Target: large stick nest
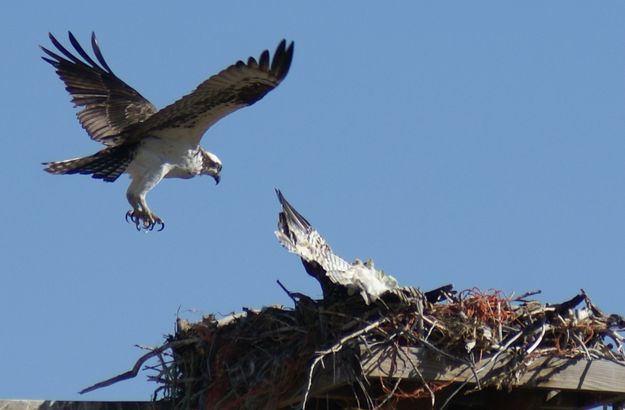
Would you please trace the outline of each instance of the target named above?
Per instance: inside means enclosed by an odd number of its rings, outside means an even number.
[[[367,398],[362,406],[373,408],[389,400],[401,398],[404,393],[397,389],[387,389],[381,397],[370,397],[367,391],[367,380],[360,365],[370,347],[421,347],[468,364],[487,358],[506,361],[505,373],[495,378],[479,375],[479,369],[473,369],[478,387],[510,387],[519,380],[528,362],[540,356],[613,360],[624,365],[623,333],[625,322],[621,316],[603,314],[582,291],[567,302],[551,305],[527,299],[536,291],[518,297],[502,295],[499,291],[482,292],[473,288],[457,293],[450,286],[425,293],[413,288],[403,288],[401,292],[385,295],[371,305],[365,305],[358,295],[338,300],[313,300],[306,296],[288,292],[294,303],[294,309],[276,306],[246,311],[218,320],[211,314],[193,325],[179,318],[176,335],[169,336],[165,344],[147,354],[144,358],[156,356],[161,360],[150,368],[158,373],[151,378],[160,384],[158,391],[184,408],[255,409],[276,408],[278,403],[292,403],[294,396],[304,408],[321,368],[330,365],[349,369],[353,384],[361,389],[354,394]],[[415,391],[434,399],[437,383],[423,380],[422,388]]]

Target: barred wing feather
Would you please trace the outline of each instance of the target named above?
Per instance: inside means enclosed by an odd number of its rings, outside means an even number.
[[[151,133],[163,138],[184,139],[191,145],[197,145],[208,128],[225,116],[239,109],[253,104],[262,98],[269,92],[279,85],[288,73],[293,56],[294,44],[286,45],[286,41],[282,40],[278,46],[271,61],[269,51],[265,50],[261,55],[258,61],[254,58],[250,57],[247,62],[239,61],[206,80],[191,93],[159,111],[142,124],[140,128],[142,134]]]
[[[142,122],[157,112],[157,108],[135,90],[115,75],[106,62],[101,52],[94,32],[91,37],[91,44],[97,62],[84,50],[72,33],[68,32],[70,42],[81,59],[68,50],[50,33],[49,38],[60,55],[44,47],[40,48],[48,55],[42,59],[51,64],[71,95],[74,106],[83,108],[77,113],[78,120],[93,140],[98,141],[110,146],[118,145],[121,141],[120,136],[128,127]]]

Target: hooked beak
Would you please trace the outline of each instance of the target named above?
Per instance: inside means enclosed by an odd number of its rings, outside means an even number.
[[[215,181],[216,186],[217,185],[219,184],[221,179],[220,175],[214,175],[213,177]]]

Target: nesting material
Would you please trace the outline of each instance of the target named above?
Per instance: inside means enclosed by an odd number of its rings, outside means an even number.
[[[398,348],[408,346],[428,349],[436,354],[468,364],[484,359],[500,362],[505,370],[494,379],[474,368],[476,389],[487,387],[510,388],[520,379],[528,363],[540,356],[613,360],[625,365],[623,338],[625,322],[621,316],[603,314],[583,291],[568,301],[551,305],[528,299],[534,292],[519,297],[505,296],[497,291],[466,290],[458,293],[447,287],[425,294],[414,288],[404,289],[404,297],[389,293],[368,306],[358,295],[335,301],[316,301],[300,294],[288,293],[294,301],[294,307],[271,306],[258,310],[251,310],[219,320],[210,315],[194,325],[180,320],[177,333],[169,337],[166,344],[158,349],[159,364],[150,368],[158,373],[151,378],[160,384],[159,391],[184,406],[226,409],[270,409],[282,403],[299,403],[301,408],[312,397],[317,377],[330,366],[347,373],[354,386],[361,386],[354,394],[366,397],[370,408],[390,400],[401,399],[406,393],[392,387],[394,381],[382,382],[388,388],[378,397],[371,397],[366,387],[368,382],[361,366],[372,347]],[[416,395],[430,396],[434,402],[437,389],[445,387],[433,380],[422,380]]]

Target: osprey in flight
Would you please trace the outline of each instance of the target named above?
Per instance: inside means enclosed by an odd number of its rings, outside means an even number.
[[[91,40],[95,61],[80,45],[70,31],[69,40],[79,57],[68,50],[50,33],[49,38],[60,54],[41,47],[47,56],[41,57],[53,66],[72,97],[72,102],[81,109],[77,114],[78,120],[93,140],[101,142],[106,147],[93,155],[61,161],[44,163],[46,171],[55,174],[88,174],[95,178],[113,183],[124,171],[131,176],[132,181],[127,191],[127,198],[132,208],[126,215],[126,219],[132,221],[138,229],[152,230],[156,226],[164,227],[164,222],[148,208],[145,195],[164,178],[190,178],[200,175],[210,175],[219,183],[222,165],[218,157],[199,146],[200,140],[209,127],[225,116],[240,108],[254,104],[280,83],[288,73],[293,56],[294,44],[281,40],[271,60],[268,49],[262,52],[258,60],[251,57],[245,62],[239,61],[203,82],[194,91],[168,106],[159,110],[139,93],[115,75],[104,59],[93,32]]]

